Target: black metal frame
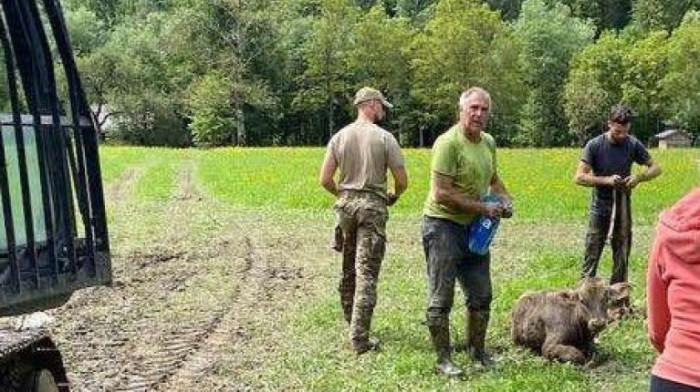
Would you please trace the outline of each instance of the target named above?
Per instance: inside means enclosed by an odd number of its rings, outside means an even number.
[[[54,65],[47,34],[36,2],[23,0],[0,0],[0,39],[4,52],[12,113],[0,116],[0,129],[10,129],[14,132],[23,211],[14,211],[11,196],[12,192],[4,137],[0,132],[0,197],[7,243],[7,249],[0,249],[0,315],[16,314],[60,305],[78,288],[111,283],[111,266],[104,200],[97,144],[97,125],[88,105],[77,70],[59,0],[42,0],[44,16],[51,28],[51,37],[57,49],[67,80],[69,100],[67,109],[62,107],[57,92]],[[31,189],[26,147],[28,134],[34,136],[41,189]],[[13,218],[15,214],[24,214],[24,243],[17,243],[17,228]],[[41,209],[33,212],[32,195],[41,191]],[[33,227],[35,214],[43,214],[44,228]],[[36,232],[46,232],[46,239],[37,240]],[[82,219],[76,223],[75,204]],[[18,82],[21,82],[22,102]],[[79,236],[77,224],[83,230]],[[29,114],[21,115],[24,108]]]

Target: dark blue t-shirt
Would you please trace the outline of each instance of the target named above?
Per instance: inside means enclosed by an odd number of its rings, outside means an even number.
[[[599,176],[608,176],[617,174],[624,178],[631,174],[631,167],[633,162],[642,165],[646,165],[650,162],[651,158],[647,150],[641,142],[634,137],[630,135],[623,141],[619,143],[615,143],[610,140],[605,132],[604,133],[588,141],[584,148],[581,160],[591,166],[594,175]],[[593,193],[593,204],[598,200],[612,200],[613,187],[609,186],[596,186]]]

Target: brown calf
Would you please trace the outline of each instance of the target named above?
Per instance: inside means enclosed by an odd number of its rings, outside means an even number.
[[[512,312],[512,337],[515,343],[532,349],[540,353],[546,358],[582,364],[588,359],[594,350],[593,341],[595,336],[606,327],[608,319],[607,312],[611,305],[629,296],[630,285],[626,283],[608,284],[600,278],[586,278],[581,281],[576,289],[560,291],[542,291],[521,295]]]

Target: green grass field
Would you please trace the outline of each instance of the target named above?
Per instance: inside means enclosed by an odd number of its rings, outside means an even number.
[[[635,316],[609,326],[600,337],[600,360],[594,365],[579,367],[546,361],[512,345],[509,336],[509,312],[516,299],[527,290],[571,287],[578,278],[590,189],[574,186],[572,178],[580,151],[572,149],[524,150],[499,150],[500,173],[515,200],[515,217],[502,223],[492,249],[492,275],[495,293],[487,344],[500,360],[496,369],[486,371],[470,363],[465,355],[456,353],[456,360],[469,372],[465,380],[449,380],[433,374],[434,356],[423,321],[425,308],[425,267],[419,235],[421,209],[428,190],[430,150],[405,150],[410,183],[408,192],[390,212],[388,227],[389,243],[379,282],[379,298],[373,321],[373,331],[383,342],[383,351],[355,357],[350,349],[336,293],[341,258],[328,248],[333,224],[331,206],[334,200],[317,185],[318,171],[324,151],[320,148],[291,148],[188,150],[106,147],[102,149],[102,165],[106,186],[115,188],[111,197],[128,198],[148,212],[128,219],[109,211],[115,253],[141,246],[137,243],[168,221],[161,206],[173,199],[184,168],[193,169],[196,188],[216,203],[209,206],[209,214],[234,217],[243,237],[248,229],[268,233],[270,245],[259,256],[279,257],[304,272],[303,294],[289,295],[272,323],[264,315],[250,332],[252,341],[265,341],[265,348],[227,346],[230,356],[216,363],[213,376],[256,390],[403,390],[538,391],[645,391],[654,354],[646,338],[644,319],[646,261],[653,234],[653,227],[658,213],[699,183],[698,150],[652,151],[652,156],[659,161],[664,172],[656,181],[641,184],[633,195],[634,241],[630,264],[630,281],[634,284],[633,303],[639,311]],[[464,308],[461,293],[457,292],[452,316],[453,338],[464,339]],[[610,275],[610,254],[607,248],[599,271],[602,276]],[[118,182],[133,183],[120,192]],[[235,356],[247,357],[243,367]]]
[[[201,154],[201,175],[204,182],[214,195],[235,204],[254,207],[270,207],[282,209],[305,209],[324,210],[328,208],[330,199],[317,184],[318,169],[324,153],[323,149],[313,148],[241,149],[232,148],[215,150]],[[498,156],[501,176],[514,197],[519,219],[566,222],[585,218],[586,208],[590,195],[589,189],[574,186],[572,180],[580,152],[574,149],[514,150],[502,149]],[[656,181],[642,185],[634,197],[635,217],[645,223],[653,223],[658,212],[698,183],[697,167],[700,156],[697,150],[656,150],[651,153],[661,164],[665,174]],[[402,214],[418,214],[428,190],[430,157],[429,150],[407,150],[405,154],[410,180],[410,188],[393,211]]]

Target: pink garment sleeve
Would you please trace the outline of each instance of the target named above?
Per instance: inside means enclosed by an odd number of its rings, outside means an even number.
[[[649,261],[647,279],[647,324],[649,339],[657,352],[662,353],[664,349],[665,341],[670,325],[670,313],[667,300],[668,290],[667,282],[663,279],[662,259],[663,255],[663,244],[660,243],[660,233],[657,232],[657,236]]]

